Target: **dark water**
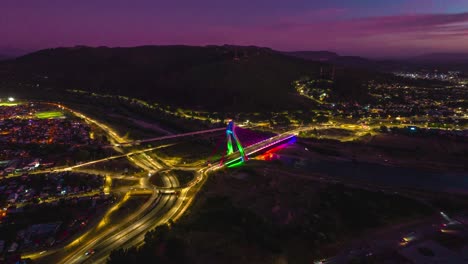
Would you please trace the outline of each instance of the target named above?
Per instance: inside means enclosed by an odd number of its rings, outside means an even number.
[[[362,162],[319,160],[308,160],[295,157],[280,155],[275,155],[275,158],[280,160],[288,166],[311,172],[322,173],[329,176],[343,181],[350,180],[394,187],[416,188],[435,191],[454,192],[468,194],[468,172],[455,173],[435,172],[427,170],[408,168],[388,166],[378,164]]]

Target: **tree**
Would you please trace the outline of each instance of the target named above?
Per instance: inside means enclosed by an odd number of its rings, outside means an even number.
[[[329,121],[328,117],[323,115],[320,115],[316,117],[317,122],[320,123],[325,123]]]
[[[75,154],[75,157],[76,161],[82,161],[89,160],[90,158],[90,152],[86,150],[82,149],[78,150]]]
[[[107,264],[122,264],[126,263],[127,259],[127,255],[125,250],[123,249],[116,249],[118,250],[114,250],[111,252],[107,261]]]
[[[145,234],[145,238],[144,239],[145,243],[148,247],[152,247],[164,241],[169,237],[170,233],[170,228],[169,226],[165,224],[166,225],[161,225],[150,231]]]
[[[166,254],[171,264],[172,263],[188,263],[188,258],[186,252],[186,246],[183,240],[178,238],[172,238],[167,241],[166,246],[166,250],[167,250]]]

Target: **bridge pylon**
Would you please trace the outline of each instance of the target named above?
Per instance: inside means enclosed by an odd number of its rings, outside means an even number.
[[[228,124],[226,131],[227,141],[227,151],[226,155],[230,155],[230,154],[234,153],[234,147],[233,143],[235,143],[235,145],[240,153],[242,162],[243,161],[247,161],[248,159],[247,155],[245,153],[240,141],[239,140],[236,134],[235,129],[235,125],[233,121],[231,119]]]

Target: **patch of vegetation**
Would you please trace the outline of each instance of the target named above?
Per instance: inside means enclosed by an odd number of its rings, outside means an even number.
[[[337,156],[342,156],[342,154],[340,151],[330,148],[314,146],[315,147],[310,148],[310,150],[319,154],[329,156],[334,156],[339,157]]]
[[[136,210],[142,205],[149,199],[149,195],[140,195],[136,196],[130,196],[130,198],[121,206],[115,211],[110,214],[109,218],[109,222],[113,222],[117,223],[120,222],[126,217]]]
[[[214,197],[209,197],[205,202],[200,212],[198,212],[194,219],[186,228],[190,230],[205,232],[212,232],[234,234],[242,241],[251,246],[256,246],[268,251],[275,253],[280,252],[280,233],[276,230],[274,225],[268,220],[263,218],[249,209],[240,207],[234,205],[229,197],[218,196]]]
[[[164,182],[162,178],[164,177],[164,174],[159,172],[151,176],[150,180],[151,184],[152,184],[158,187],[166,187]]]
[[[445,233],[439,232],[441,233],[437,233],[436,237],[433,239],[441,245],[449,249],[453,249],[458,250],[462,249],[464,246],[468,241],[468,239],[459,235],[447,233]]]
[[[11,106],[16,106],[20,103],[14,102],[0,102],[0,106],[8,106],[6,107]]]
[[[419,247],[417,248],[418,252],[419,252],[423,255],[428,257],[432,257],[435,256],[434,252],[429,248],[423,247]]]
[[[49,111],[45,112],[39,112],[35,114],[36,117],[40,119],[47,119],[56,118],[60,118],[64,117],[64,114],[62,112],[58,111]]]
[[[176,170],[173,170],[172,173],[176,176],[178,180],[180,185],[183,186],[187,185],[190,182],[195,178],[195,171]]]
[[[83,169],[97,170],[111,172],[116,174],[136,176],[140,173],[142,173],[142,169],[137,167],[127,159],[125,158],[117,158],[119,159],[114,159],[96,163],[81,167]],[[112,155],[112,153],[107,153],[108,157]]]
[[[139,183],[139,180],[137,179],[120,179],[116,178],[112,180],[112,187],[115,188],[131,186]]]
[[[116,130],[119,135],[134,139],[143,138],[149,138],[163,135],[152,130],[139,126],[133,122],[130,118],[134,116],[129,114],[127,119],[125,116],[113,115],[116,113],[120,113],[120,109],[119,104],[112,105],[110,101],[108,104],[103,104],[102,101],[95,103],[90,103],[90,100],[86,100],[89,102],[72,103],[69,104],[72,108],[78,110],[76,111],[82,112],[88,116],[101,122]],[[106,109],[106,111],[102,110]]]
[[[225,146],[225,135],[214,134],[207,138],[198,138],[194,139],[190,138],[180,141],[173,145],[168,147],[158,149],[154,151],[157,155],[171,163],[174,166],[182,166],[193,163],[219,160],[222,156]],[[224,132],[221,130],[220,134]]]
[[[466,197],[465,195],[461,195],[441,193],[436,193],[431,197],[429,197],[431,204],[435,207],[440,209],[449,214],[459,213],[460,212],[464,211],[467,207],[467,202]]]
[[[342,185],[327,185],[316,194],[308,194],[309,199],[315,201],[302,208],[305,212],[304,221],[299,223],[295,221],[290,222],[278,221],[263,210],[255,208],[255,200],[248,205],[233,201],[234,197],[218,194],[212,190],[203,194],[193,207],[190,213],[186,216],[171,229],[164,227],[164,235],[151,238],[149,242],[142,249],[114,252],[109,263],[119,263],[117,259],[139,259],[145,257],[149,257],[148,252],[158,252],[162,244],[166,245],[170,241],[176,240],[184,254],[184,258],[189,258],[192,263],[198,263],[232,261],[240,263],[269,262],[277,256],[287,256],[288,261],[306,263],[308,258],[311,261],[321,255],[320,251],[323,246],[337,242],[346,237],[353,236],[373,227],[379,227],[406,219],[432,214],[432,210],[416,201],[399,196],[349,188]],[[207,242],[216,250],[204,254],[200,254],[208,247]],[[290,211],[294,212],[294,205],[289,205]],[[247,256],[241,253],[246,251],[250,252]],[[167,253],[158,256],[167,258]],[[264,194],[263,190],[257,188],[257,191]],[[249,171],[242,168],[244,172]],[[153,235],[148,235],[148,239]]]
[[[183,238],[180,237],[175,234],[176,228],[171,228],[167,225],[157,226],[154,230],[148,232],[145,236],[145,244],[138,249],[134,247],[127,249],[121,249],[112,251],[108,259],[108,264],[146,263],[150,260],[153,263],[192,263],[187,254],[187,245]]]

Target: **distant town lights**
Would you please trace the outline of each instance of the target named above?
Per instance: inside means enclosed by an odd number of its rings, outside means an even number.
[[[12,102],[16,100],[12,97],[10,97],[9,96],[8,101]]]

